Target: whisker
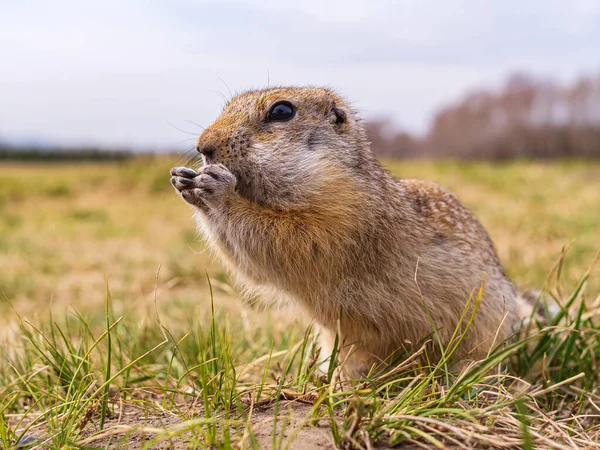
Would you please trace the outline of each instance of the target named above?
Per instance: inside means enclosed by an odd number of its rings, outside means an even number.
[[[193,121],[186,119],[185,121],[190,123],[196,126],[197,126],[203,130],[205,130],[205,127],[202,126]]]
[[[227,84],[221,77],[217,75],[217,78],[224,84],[228,91],[231,99],[233,96],[232,92]]]
[[[179,152],[179,153],[186,154],[190,152],[191,151],[195,151],[195,146],[193,146],[186,148],[186,149]]]
[[[193,147],[187,147],[187,148],[182,150],[178,150],[176,153],[181,155],[185,155],[189,154],[192,150],[195,150],[195,147],[191,146]]]
[[[186,138],[188,139],[184,139],[178,142],[177,141],[177,145],[178,145],[185,142],[192,140],[196,141],[196,138]]]
[[[225,105],[229,102],[225,95],[222,93],[218,91],[212,90],[210,90],[208,91],[219,95],[225,103]]]
[[[178,152],[177,151],[178,155],[174,163],[178,166],[187,166],[196,159],[199,158],[195,151],[195,147],[190,147],[186,149]]]
[[[202,158],[198,155],[200,154],[195,153],[190,156],[190,157],[186,159],[185,163],[183,165],[187,167],[190,166],[193,168],[199,168],[203,165],[202,160]]]
[[[199,159],[195,157],[191,157],[193,158],[188,158],[184,164],[185,167],[192,165],[199,167],[203,166],[202,165],[200,162],[197,164],[196,165],[196,161],[199,161]]]
[[[187,131],[180,128],[171,123],[172,122],[167,121],[167,123],[177,130],[181,132],[195,136],[197,136],[197,133]]]

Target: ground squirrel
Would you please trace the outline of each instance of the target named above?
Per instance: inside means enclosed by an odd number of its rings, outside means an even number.
[[[245,288],[291,302],[302,309],[318,326],[323,355],[331,354],[335,334],[339,329],[343,346],[340,356],[351,375],[364,374],[375,363],[385,360],[389,355],[434,334],[434,328],[444,344],[459,325],[469,296],[486,282],[476,318],[456,356],[470,360],[483,358],[491,348],[505,340],[518,320],[516,290],[505,275],[490,238],[475,216],[451,193],[432,182],[395,178],[382,168],[372,152],[359,117],[332,89],[292,87],[247,91],[231,99],[215,122],[200,135],[196,143],[204,164],[198,171],[183,167],[171,169],[171,182],[185,201],[194,206],[197,222],[209,243]]]

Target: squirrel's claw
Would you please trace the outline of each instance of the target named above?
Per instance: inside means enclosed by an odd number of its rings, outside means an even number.
[[[193,170],[186,167],[176,167],[171,169],[170,174],[174,177],[176,176],[188,178],[195,178],[198,174]]]

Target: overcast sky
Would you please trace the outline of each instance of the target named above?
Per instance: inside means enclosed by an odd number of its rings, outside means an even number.
[[[366,0],[319,1],[231,0],[48,1],[2,0],[0,4],[0,140],[41,140],[63,145],[93,144],[133,146],[142,149],[171,148],[182,150],[192,142],[182,129],[197,134],[201,129],[188,121],[207,126],[217,116],[228,93],[268,85],[310,84],[334,86],[367,117],[384,116],[410,131],[423,132],[436,109],[474,87],[498,85],[508,73],[518,70],[566,81],[580,74],[600,71],[600,0],[499,0],[495,1],[425,0],[386,1]]]

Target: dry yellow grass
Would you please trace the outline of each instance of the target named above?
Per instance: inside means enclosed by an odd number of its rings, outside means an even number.
[[[12,365],[0,368],[0,440],[16,438],[21,431],[46,440],[50,428],[53,444],[47,448],[63,448],[64,442],[94,443],[106,448],[114,447],[99,430],[98,394],[88,394],[87,384],[98,386],[112,374],[110,409],[134,416],[126,434],[119,426],[111,431],[124,436],[124,444],[152,410],[173,419],[175,430],[153,425],[150,433],[160,440],[186,434],[177,426],[211,411],[223,431],[233,416],[227,408],[240,407],[251,395],[271,406],[279,398],[308,396],[316,403],[306,411],[293,405],[292,413],[303,416],[298,433],[308,431],[318,449],[326,442],[348,443],[358,439],[405,439],[411,443],[428,433],[427,439],[516,448],[531,438],[539,448],[567,448],[565,443],[575,442],[582,448],[597,438],[599,430],[591,403],[600,401],[595,389],[580,395],[578,385],[566,387],[565,377],[581,378],[579,360],[592,367],[596,360],[587,353],[587,341],[571,344],[571,336],[594,340],[594,333],[574,331],[552,336],[551,345],[561,345],[561,354],[575,355],[573,368],[558,358],[551,374],[557,385],[532,385],[523,401],[505,389],[508,380],[487,380],[485,368],[473,386],[463,379],[449,389],[440,385],[440,374],[388,380],[384,377],[359,394],[340,395],[308,374],[309,368],[298,365],[298,349],[307,344],[304,326],[287,317],[242,306],[228,283],[228,277],[197,237],[189,207],[177,198],[169,183],[169,167],[182,164],[181,158],[167,156],[154,158],[144,157],[120,163],[88,164],[9,164],[0,166],[0,349]],[[450,188],[478,215],[495,242],[508,273],[520,288],[541,288],[565,245],[570,247],[561,275],[562,299],[570,294],[600,248],[600,163],[573,162],[547,163],[391,162],[387,166],[398,176],[430,179]],[[248,418],[242,443],[254,432],[261,446],[285,447],[287,440],[273,432],[281,416],[276,407]],[[225,401],[226,388],[217,389],[203,400],[203,407],[185,412],[175,400],[196,405],[195,389],[211,387],[221,373],[235,385],[236,396]],[[106,280],[112,294],[110,322],[122,320],[113,330],[113,351],[104,338],[88,363],[86,347],[106,329]],[[340,431],[318,430],[323,439],[312,435],[309,416],[325,405],[331,414],[325,423],[340,421]],[[228,438],[211,425],[208,417],[191,448]],[[211,333],[209,274],[219,309],[217,339]],[[42,340],[64,326],[76,347]],[[588,300],[595,300],[600,290],[600,275],[591,276],[586,290]],[[548,392],[558,393],[547,401],[553,411],[536,412],[536,402]],[[21,388],[40,398],[38,408],[30,412]],[[19,315],[42,329],[40,336],[27,334],[30,325],[19,328]],[[161,323],[176,336],[161,343],[163,330],[156,323],[154,298]],[[80,384],[75,390],[60,384],[65,371]],[[38,412],[46,415],[31,430],[23,427]],[[529,413],[531,431],[523,431],[521,414]],[[514,366],[520,368],[529,355],[523,349]],[[556,418],[551,433],[546,426],[548,414]],[[77,416],[83,411],[91,413],[83,424]],[[141,362],[135,359],[154,348],[158,348]],[[52,311],[58,325],[53,327],[47,316]],[[74,310],[85,316],[82,322],[72,316]],[[78,420],[63,427],[71,414]],[[65,366],[53,369],[57,357]],[[562,427],[564,416],[574,421]],[[64,363],[61,351],[71,359]],[[104,358],[113,353],[112,364]]]
[[[2,308],[10,301],[20,310],[37,309],[51,302],[87,306],[103,301],[105,278],[109,277],[114,299],[137,298],[141,295],[152,295],[157,268],[161,267],[161,281],[178,289],[180,297],[198,297],[206,285],[205,271],[218,282],[227,283],[227,277],[221,267],[204,250],[203,244],[197,237],[189,208],[177,198],[169,183],[168,168],[179,162],[176,158],[139,158],[125,163],[85,164],[11,164],[0,166],[0,289]],[[540,288],[564,246],[570,247],[562,275],[567,287],[573,287],[600,247],[600,164],[587,162],[484,164],[461,163],[393,162],[387,165],[396,175],[430,179],[450,188],[474,211],[492,236],[508,274],[523,288]],[[599,282],[592,277],[590,292],[598,292]]]

